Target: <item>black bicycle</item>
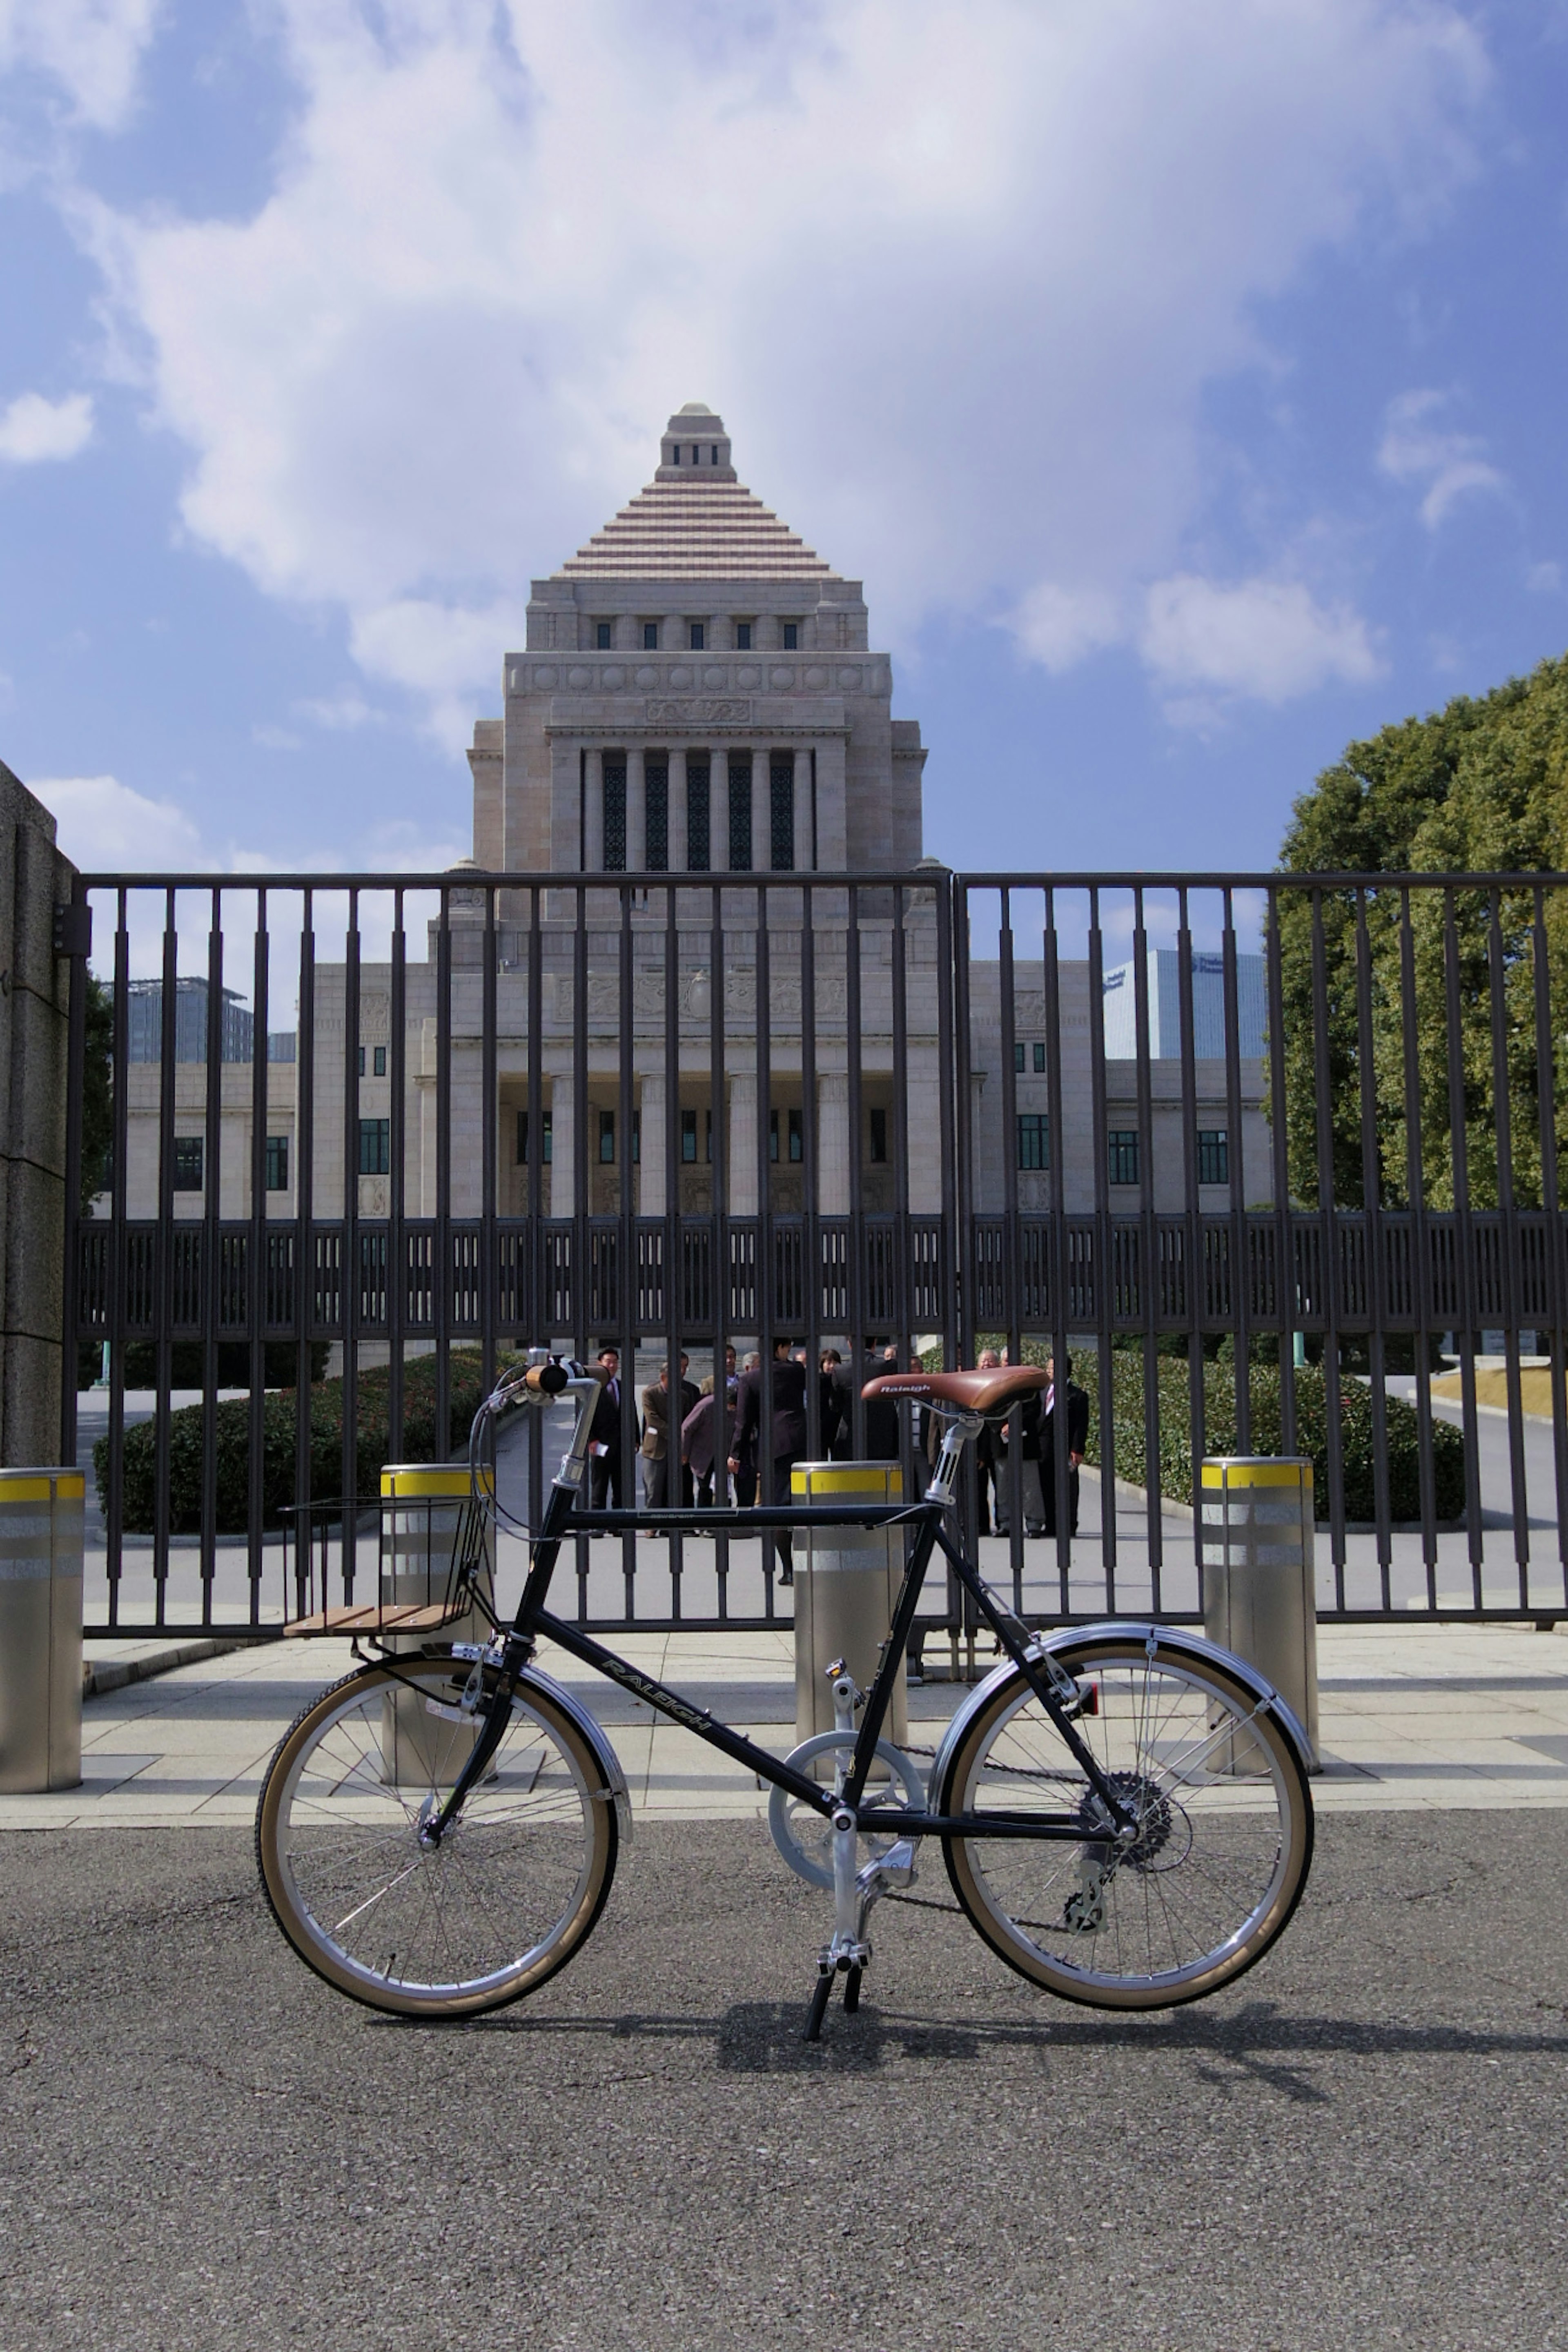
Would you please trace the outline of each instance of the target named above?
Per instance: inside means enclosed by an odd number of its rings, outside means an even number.
[[[806,2033],[816,2038],[833,1983],[842,1974],[845,2009],[857,2007],[874,1903],[914,1883],[923,1840],[938,1841],[956,1900],[993,1950],[1026,1978],[1067,1999],[1107,2009],[1150,2010],[1202,1998],[1238,1977],[1289,1922],[1310,1868],[1314,1825],[1303,1734],[1279,1696],[1248,1665],[1180,1627],[1124,1621],[1035,1634],[993,1595],[946,1528],[963,1445],[1047,1377],[1035,1368],[880,1378],[865,1393],[918,1400],[946,1422],[935,1476],[919,1504],[748,1511],[747,1528],[901,1526],[914,1536],[889,1640],[868,1692],[837,1673],[836,1727],[780,1759],[547,1610],[561,1541],[574,1528],[598,1376],[538,1351],[480,1407],[470,1444],[471,1491],[442,1621],[476,1607],[494,1630],[485,1643],[422,1643],[416,1611],[380,1635],[390,1654],[366,1662],[304,1709],[274,1753],[259,1798],[256,1843],[262,1883],[284,1936],[326,1982],[380,2011],[427,2018],[471,2017],[540,1987],[575,1954],[602,1914],[630,1814],[625,1778],[605,1733],[575,1696],[532,1662],[542,1635],[773,1784],[770,1827],[786,1862],[834,1897],[834,1930],[821,1951]],[[957,1711],[929,1769],[881,1737],[928,1568],[940,1549],[994,1633],[1004,1659]],[[503,1625],[488,1597],[485,1516],[497,1510],[485,1450],[504,1413],[565,1396],[576,1402],[576,1426],[535,1537],[517,1615]],[[598,1513],[595,1524],[712,1530],[713,1515]],[[328,1612],[317,1630],[339,1630],[355,1612]]]

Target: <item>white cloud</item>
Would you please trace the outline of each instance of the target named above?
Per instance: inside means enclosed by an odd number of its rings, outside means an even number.
[[[1209,689],[1278,704],[1334,680],[1362,682],[1379,675],[1380,664],[1363,620],[1345,604],[1321,605],[1300,583],[1258,578],[1226,587],[1190,573],[1155,583],[1149,592],[1139,643],[1143,658],[1168,688]]]
[[[92,403],[86,394],[72,394],[54,403],[36,392],[17,395],[0,414],[0,460],[21,464],[71,458],[88,444],[93,430]]]
[[[132,106],[141,59],[153,35],[161,0],[0,0],[0,73],[26,68],[42,73],[64,89],[77,119],[98,129],[111,128],[122,121]]]
[[[1451,396],[1431,388],[1403,393],[1389,404],[1377,458],[1381,470],[1401,484],[1426,487],[1419,511],[1426,529],[1436,530],[1459,499],[1474,493],[1506,494],[1506,477],[1484,457],[1485,444],[1479,437],[1444,428],[1441,421]]]
[[[1040,582],[1028,591],[1011,617],[1010,625],[1016,642],[1027,655],[1055,675],[1071,668],[1090,654],[1118,641],[1125,633],[1118,598],[1100,589],[1070,590],[1054,583]]]
[[[1554,561],[1542,561],[1531,564],[1526,574],[1526,586],[1532,593],[1560,593],[1563,585],[1563,566]]]
[[[365,671],[421,696],[445,738],[495,702],[500,656],[517,640],[529,577],[551,570],[647,477],[663,418],[687,398],[714,399],[733,432],[741,474],[876,600],[878,635],[902,642],[931,611],[1019,614],[1022,642],[1058,667],[1104,640],[1111,606],[1173,569],[1204,490],[1198,414],[1205,387],[1258,355],[1253,306],[1281,292],[1311,257],[1388,223],[1420,224],[1472,167],[1466,126],[1489,78],[1479,36],[1443,0],[763,0],[742,12],[601,0],[550,10],[525,0],[277,0],[275,16],[300,102],[267,202],[244,220],[130,213],[79,197],[75,216],[110,276],[116,321],[142,354],[155,414],[191,450],[183,521],[272,593],[343,608]]]
[[[211,864],[196,824],[173,803],[151,800],[107,773],[94,777],[39,778],[29,787],[56,817],[59,849],[79,868],[89,871],[173,871],[199,869]]]

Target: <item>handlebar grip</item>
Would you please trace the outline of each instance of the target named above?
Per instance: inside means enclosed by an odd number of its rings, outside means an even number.
[[[530,1368],[524,1377],[524,1385],[532,1393],[538,1395],[555,1395],[566,1390],[571,1375],[562,1364],[552,1362]]]

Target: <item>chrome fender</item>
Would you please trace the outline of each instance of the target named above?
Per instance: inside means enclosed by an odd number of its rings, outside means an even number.
[[[1037,1637],[1030,1646],[1031,1654],[1058,1653],[1088,1639],[1133,1639],[1144,1643],[1152,1633],[1161,1652],[1220,1665],[1272,1712],[1292,1744],[1304,1772],[1310,1769],[1310,1752],[1304,1730],[1290,1707],[1261,1674],[1249,1664],[1186,1627],[1121,1620],[1058,1629]],[[952,1718],[939,1747],[930,1775],[931,1803],[934,1807],[940,1802],[947,1771],[956,1747],[976,1715],[1016,1670],[1011,1659],[1005,1659],[975,1688]]]
[[[549,1698],[569,1718],[589,1744],[610,1787],[616,1807],[621,1837],[628,1842],[632,1832],[632,1813],[628,1788],[621,1763],[602,1726],[570,1689],[534,1665],[527,1665],[515,1676],[518,1690],[534,1689]]]

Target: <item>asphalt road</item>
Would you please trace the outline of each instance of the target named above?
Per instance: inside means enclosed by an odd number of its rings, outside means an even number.
[[[1193,2352],[1559,2346],[1567,2343],[1568,2023],[1561,1930],[1568,1883],[1568,1812],[1331,1817],[1305,1906],[1279,1951],[1227,1995],[1163,2018],[1122,2021],[1058,2004],[1010,1976],[954,1917],[884,1906],[865,2008],[811,2049],[798,2039],[821,1906],[784,1872],[753,1826],[640,1826],[599,1929],[577,1962],[531,2002],[476,2026],[431,2030],[384,2021],[328,1992],[286,1952],[256,1891],[247,1839],[222,1832],[12,1834],[0,1839],[5,2053],[0,2335],[9,2352],[396,2347],[694,2347],[694,2352],[858,2342],[883,2352],[978,2343]]]

